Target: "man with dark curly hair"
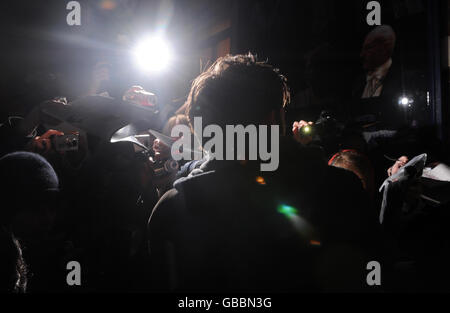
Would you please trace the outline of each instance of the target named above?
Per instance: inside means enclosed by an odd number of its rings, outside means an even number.
[[[165,194],[156,205],[148,223],[153,289],[160,291],[310,291],[327,289],[359,290],[365,268],[354,254],[334,256],[332,247],[342,242],[356,247],[356,241],[366,239],[376,220],[363,216],[365,211],[358,208],[363,198],[362,186],[355,175],[341,169],[326,166],[326,162],[285,133],[284,110],[290,99],[286,78],[267,62],[259,62],[253,54],[221,57],[194,80],[186,104],[190,124],[196,135],[210,125],[217,125],[224,129],[230,125],[280,127],[279,136],[266,138],[269,148],[274,141],[279,141],[280,154],[279,167],[274,171],[261,171],[261,160],[245,157],[238,160],[221,160],[208,157],[193,163],[187,176],[175,181],[174,187]],[[325,260],[317,260],[314,256],[322,244],[331,249]],[[339,264],[346,264],[346,270],[332,267],[328,261],[334,259]],[[225,153],[235,152],[236,146],[224,144]],[[201,116],[203,128],[197,130],[193,123]],[[249,139],[245,144],[248,149],[253,143]],[[358,219],[358,223],[352,222],[348,216]]]

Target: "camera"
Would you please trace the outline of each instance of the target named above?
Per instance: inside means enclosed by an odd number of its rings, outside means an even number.
[[[156,164],[157,167],[154,170],[156,176],[163,176],[171,174],[179,170],[179,166],[178,162],[172,159],[170,159],[163,162],[157,163]]]
[[[316,129],[316,132],[321,136],[328,136],[335,135],[338,131],[339,129],[337,120],[334,118],[333,114],[329,111],[322,111],[314,125]]]
[[[179,167],[179,163],[176,161],[172,159],[170,159],[162,161],[154,161],[154,152],[151,150],[144,150],[136,154],[138,158],[138,159],[143,162],[148,162],[146,161],[150,160],[152,165],[151,166],[153,169],[155,176],[160,177],[171,174],[178,171]]]
[[[333,116],[331,112],[327,111],[322,111],[319,116],[319,117],[314,124],[310,125],[303,126],[300,130],[302,135],[305,136],[317,137],[322,138],[326,137],[335,136],[339,131],[338,122]]]
[[[79,146],[79,136],[76,134],[68,134],[70,135],[54,136],[52,139],[52,144],[55,150],[59,152],[73,151],[77,151]]]

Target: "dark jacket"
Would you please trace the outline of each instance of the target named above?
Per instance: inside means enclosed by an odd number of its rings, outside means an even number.
[[[377,236],[377,217],[372,213],[358,178],[351,172],[328,166],[307,150],[287,141],[280,146],[280,166],[276,172],[258,172],[259,167],[249,163],[243,165],[236,162],[208,161],[189,175],[176,181],[173,189],[167,192],[156,205],[149,221],[149,247],[153,270],[152,282],[155,289],[161,291],[307,291],[335,289],[353,290],[362,288],[361,282],[365,282],[365,261],[372,244],[372,239]],[[329,264],[330,260],[336,260],[336,264]],[[338,247],[345,247],[341,254]],[[347,264],[342,269],[338,264]]]

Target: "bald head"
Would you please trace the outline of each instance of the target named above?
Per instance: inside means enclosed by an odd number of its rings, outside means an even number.
[[[382,65],[391,57],[395,46],[396,36],[394,30],[388,25],[382,25],[374,28],[372,31],[368,33],[364,41],[361,53],[361,56],[364,69],[369,70],[367,71],[373,70]]]

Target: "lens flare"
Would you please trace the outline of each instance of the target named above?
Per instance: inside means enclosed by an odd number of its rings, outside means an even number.
[[[256,178],[256,182],[261,185],[266,185],[265,179],[263,177],[259,176],[257,177]]]
[[[278,212],[286,216],[286,217],[290,217],[297,216],[298,210],[295,208],[291,206],[282,204],[283,205],[279,205],[277,209]]]

